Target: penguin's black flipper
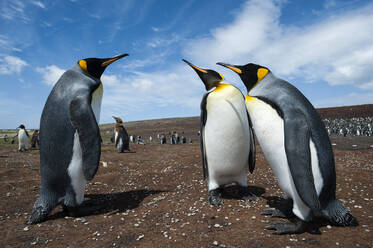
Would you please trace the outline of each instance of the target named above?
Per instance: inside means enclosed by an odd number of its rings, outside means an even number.
[[[254,133],[253,126],[249,115],[247,111],[248,122],[249,120],[250,134],[250,147],[248,163],[249,163],[249,169],[250,173],[254,173],[253,172],[255,168],[256,156],[256,149]]]
[[[204,139],[203,141],[204,135],[204,129],[207,119],[207,109],[206,111],[207,98],[209,93],[206,93],[203,97],[201,103],[201,107],[200,126],[200,143],[202,156],[203,170],[203,177],[205,180],[208,176],[208,167],[206,154],[204,144]]]
[[[84,175],[87,181],[92,180],[96,173],[99,165],[100,156],[101,152],[101,143],[100,145],[101,138],[98,125],[96,119],[92,110],[89,96],[79,96],[71,101],[70,106],[70,116],[73,127],[78,131],[79,138],[80,144],[82,150],[83,168]]]
[[[310,142],[310,129],[304,114],[296,110],[288,111],[284,117],[285,141],[285,148],[290,171],[296,188],[299,195],[303,202],[314,212],[318,213],[320,210],[320,202],[319,202],[313,178],[311,161]]]

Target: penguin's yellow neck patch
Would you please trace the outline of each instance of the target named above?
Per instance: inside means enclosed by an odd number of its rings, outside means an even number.
[[[84,60],[79,60],[79,62],[78,62],[80,67],[82,67],[80,68],[87,72],[87,62]]]
[[[215,88],[214,92],[217,92],[222,90],[225,89],[225,88],[231,86],[228,84],[223,84],[219,83],[217,87]]]
[[[250,96],[247,94],[246,93],[245,100],[247,102],[251,102],[255,100],[255,97]]]
[[[257,71],[257,76],[258,80],[257,83],[259,82],[268,74],[269,70],[265,68],[259,68]]]

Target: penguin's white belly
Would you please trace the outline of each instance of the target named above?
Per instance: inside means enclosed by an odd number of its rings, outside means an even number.
[[[28,149],[28,136],[27,136],[25,131],[21,129],[20,131],[19,129],[18,135],[19,149],[24,148],[24,149]]]
[[[95,116],[97,123],[99,123],[100,119],[100,112],[102,100],[103,93],[103,89],[102,82],[99,87],[94,91],[92,95],[91,106]]]
[[[77,205],[78,204],[79,205],[83,202],[84,198],[84,194],[86,185],[86,180],[84,176],[83,170],[82,157],[82,152],[79,139],[78,132],[76,131],[74,135],[74,138],[73,153],[71,161],[68,167],[68,173],[70,177],[72,186],[75,192]]]
[[[238,98],[229,99],[230,103],[225,99],[217,100],[210,99],[207,103],[207,120],[203,135],[208,167],[209,179],[208,177],[209,190],[215,189],[222,185],[235,182],[243,186],[247,186],[246,173],[248,165],[248,157],[250,146],[249,128],[245,106],[242,96],[238,96]]]
[[[280,187],[284,192],[286,196],[293,199],[293,211],[295,215],[304,220],[307,218],[310,210],[303,202],[300,198],[296,189],[288,164],[285,148],[284,125],[283,119],[278,115],[277,111],[268,104],[256,98],[249,97],[250,100],[246,100],[246,105],[253,125],[254,131],[263,152],[266,158],[270,164],[278,181]],[[315,146],[312,140],[310,140],[311,162],[314,181],[318,196],[323,185],[320,169],[319,171],[317,154]]]

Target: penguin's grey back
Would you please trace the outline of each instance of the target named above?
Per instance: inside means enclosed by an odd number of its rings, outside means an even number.
[[[88,92],[92,93],[99,85],[100,81],[94,79],[86,74],[80,69],[79,65],[75,65],[72,69],[66,71],[54,86],[47,100],[42,113],[40,124],[40,156],[42,185],[40,190],[52,189],[60,196],[64,195],[65,186],[62,185],[67,185],[70,181],[67,173],[67,169],[72,157],[73,150],[74,136],[75,131],[70,120],[70,104],[73,99],[80,96],[86,96]],[[60,175],[66,175],[61,178]]]
[[[320,170],[323,178],[324,186],[319,197],[321,205],[327,204],[331,198],[335,198],[336,177],[335,172],[335,163],[332,149],[327,131],[318,114],[315,109],[305,96],[295,87],[289,83],[281,79],[277,78],[270,72],[249,93],[250,95],[258,98],[272,105],[283,119],[287,112],[298,111],[304,115],[310,128],[312,141],[313,141],[316,147]]]

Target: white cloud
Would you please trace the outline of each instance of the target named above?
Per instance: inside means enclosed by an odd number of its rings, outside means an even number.
[[[332,8],[330,7],[335,7],[337,5],[336,0],[326,0],[323,5],[324,8],[327,9]]]
[[[111,86],[115,86],[119,84],[120,82],[120,78],[119,80],[118,76],[114,75],[104,75],[106,74],[102,75],[101,80],[102,81],[104,85]]]
[[[48,65],[50,66],[42,67],[38,67],[37,66],[36,71],[41,74],[43,78],[43,82],[48,85],[52,86],[55,84],[65,71],[65,69],[62,69],[58,67],[55,65]]]
[[[350,84],[358,87],[372,90],[373,75],[370,70],[373,66],[373,34],[371,30],[373,23],[373,5],[367,5],[355,10],[339,14],[326,19],[317,21],[306,27],[300,27],[290,26],[280,23],[281,6],[277,0],[253,0],[247,2],[242,6],[242,10],[231,24],[225,25],[212,30],[210,36],[192,41],[186,47],[184,54],[193,61],[207,65],[211,65],[219,61],[235,64],[244,64],[251,62],[268,66],[275,74],[285,77],[296,76],[310,82],[323,80],[332,85]],[[332,0],[326,5],[331,6]]]
[[[38,1],[32,1],[31,3],[35,5],[36,6],[41,7],[39,8],[45,9],[45,6],[42,2]]]
[[[104,87],[103,107],[101,112],[103,113],[102,122],[112,122],[111,114],[116,113],[122,113],[129,116],[141,116],[137,113],[140,111],[145,112],[141,115],[145,117],[147,112],[154,113],[154,109],[163,108],[180,109],[180,112],[175,116],[182,116],[184,110],[193,110],[198,113],[201,99],[204,92],[204,88],[203,84],[199,79],[196,73],[191,68],[188,72],[188,65],[178,64],[166,71],[158,71],[150,73],[137,73],[130,75],[111,75],[110,77],[115,79],[115,83],[109,83],[105,75],[101,76]],[[158,118],[163,116],[152,116],[152,118]],[[159,115],[159,111],[155,112]]]
[[[28,65],[27,62],[19,58],[14,56],[7,55],[1,58],[0,59],[0,74],[4,74],[3,75],[7,74],[20,73],[24,67]]]

